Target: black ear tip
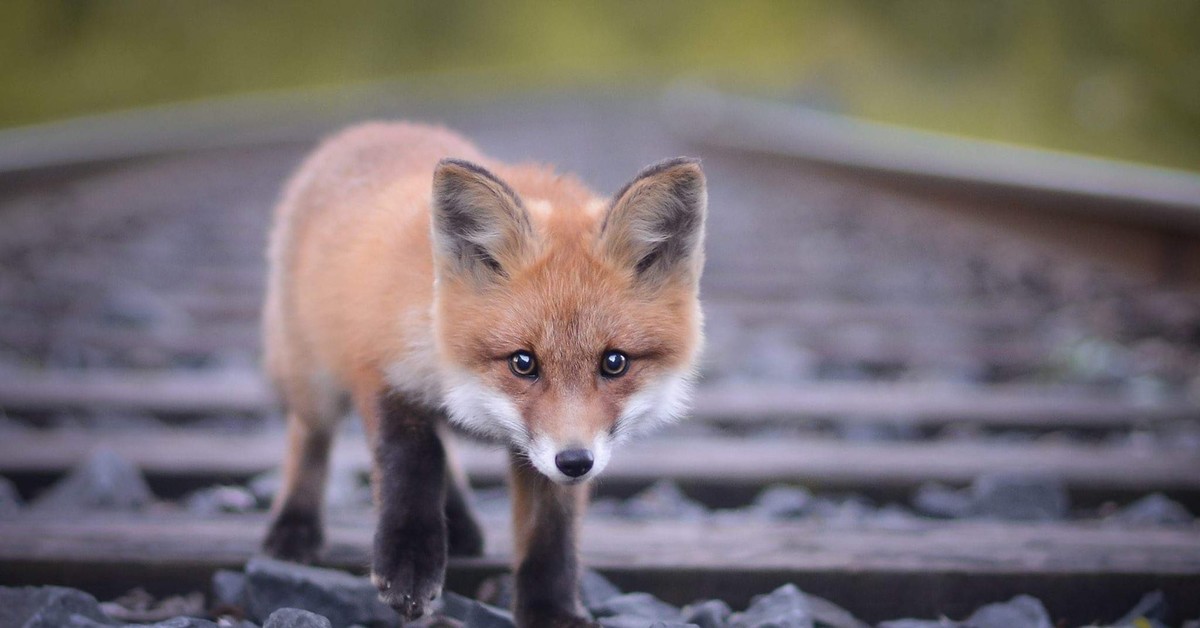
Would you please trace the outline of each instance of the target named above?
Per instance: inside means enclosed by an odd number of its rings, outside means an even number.
[[[482,177],[496,181],[500,181],[495,175],[486,168],[476,163],[464,159],[454,158],[442,158],[437,164],[435,168],[435,176],[456,175],[474,177]]]
[[[702,162],[700,158],[687,156],[681,156],[665,160],[658,165],[665,169],[670,169],[684,167],[693,167],[697,169],[702,169]]]
[[[679,170],[688,170],[695,171],[702,179],[704,175],[700,159],[695,157],[682,156],[664,160],[651,165],[643,169],[634,180]]]

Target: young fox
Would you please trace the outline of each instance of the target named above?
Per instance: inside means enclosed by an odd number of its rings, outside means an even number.
[[[323,541],[321,511],[331,440],[349,399],[361,416],[374,453],[373,482],[379,513],[371,576],[384,600],[408,620],[419,616],[441,591],[448,554],[479,555],[484,537],[469,507],[464,480],[446,453],[446,426],[505,445],[510,457],[515,544],[516,618],[521,626],[591,626],[578,602],[577,526],[587,498],[586,481],[602,472],[616,443],[681,414],[701,343],[702,318],[698,297],[706,207],[705,179],[697,159],[671,159],[643,170],[611,199],[601,199],[576,179],[537,165],[509,165],[488,158],[466,139],[445,129],[404,123],[371,123],[351,128],[322,143],[289,181],[276,212],[269,253],[270,270],[264,314],[265,366],[287,409],[288,443],[284,476],[264,550],[278,557],[311,562]]]

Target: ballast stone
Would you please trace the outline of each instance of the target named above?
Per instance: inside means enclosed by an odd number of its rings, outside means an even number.
[[[246,611],[251,618],[261,622],[279,608],[299,608],[325,616],[335,628],[342,628],[356,624],[371,626],[390,626],[398,623],[398,616],[392,609],[378,599],[377,589],[369,580],[336,570],[313,567],[267,558],[258,557],[247,563]]]
[[[617,595],[608,599],[596,607],[594,611],[597,616],[604,617],[628,616],[639,617],[654,620],[678,620],[680,615],[679,609],[662,601],[650,594],[641,592]]]
[[[733,628],[814,628],[814,619],[810,603],[805,594],[792,584],[782,586],[768,594],[756,596],[745,611],[733,615],[729,625]]]
[[[263,628],[332,628],[331,623],[326,617],[302,609],[292,608],[282,608],[272,612],[263,625]]]
[[[18,628],[53,628],[68,627],[91,628],[95,626],[110,626],[116,624],[100,610],[98,601],[92,596],[84,592],[62,587],[46,586],[42,587],[0,587],[0,626]]]
[[[1014,521],[1050,521],[1064,519],[1069,508],[1069,499],[1065,485],[1060,479],[1047,475],[1019,473],[998,473],[982,475],[973,482],[970,491],[971,505],[970,514],[977,517]]]
[[[56,512],[87,510],[139,510],[153,501],[153,495],[139,469],[133,464],[109,449],[102,448],[93,452],[88,459],[73,469],[66,477],[55,484],[33,503],[34,510]]]
[[[1054,628],[1045,607],[1039,600],[1031,596],[1025,595],[1019,595],[1006,602],[988,604],[976,610],[963,624],[972,628]]]
[[[681,616],[684,622],[694,624],[702,628],[723,628],[727,623],[732,611],[728,604],[721,600],[708,600],[688,605],[682,609]]]

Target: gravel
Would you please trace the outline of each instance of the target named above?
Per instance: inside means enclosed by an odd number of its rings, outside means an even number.
[[[263,625],[263,628],[333,628],[330,620],[320,615],[305,610],[293,608],[282,608],[272,612]]]
[[[708,509],[700,503],[688,497],[675,482],[663,480],[655,483],[646,489],[623,502],[616,512],[618,516],[634,519],[666,518],[687,519],[697,519],[705,517],[708,513]]]
[[[684,622],[694,624],[702,628],[721,628],[726,625],[732,612],[728,604],[721,600],[708,600],[688,605],[681,610],[681,617]]]
[[[300,608],[325,616],[337,628],[358,624],[369,625],[392,625],[398,617],[393,610],[379,600],[376,588],[368,579],[354,576],[341,571],[307,566],[266,558],[254,558],[246,565],[246,610],[251,619],[261,621],[280,608]]]
[[[1065,485],[1060,479],[1050,476],[1021,473],[999,473],[982,475],[973,482],[970,488],[971,516],[1010,521],[1048,521],[1065,519],[1069,508],[1069,501]]]
[[[1061,480],[1052,476],[1024,473],[998,473],[981,475],[965,490],[956,490],[937,483],[927,483],[921,486],[914,496],[912,505],[918,513],[937,518],[978,518],[1011,521],[1050,521],[1066,519],[1069,508],[1069,497],[1065,486]]]
[[[98,601],[89,594],[73,589],[49,586],[45,587],[24,587],[20,588],[0,587],[0,626],[24,628],[57,628],[65,626],[75,626],[86,627],[98,625],[109,625],[113,623],[100,609]]]
[[[749,512],[762,517],[773,519],[789,519],[804,516],[811,513],[814,505],[814,497],[808,490],[802,487],[786,485],[777,485],[768,487],[762,491],[748,508]]]
[[[1169,526],[1188,525],[1194,523],[1194,517],[1184,506],[1160,493],[1154,493],[1141,498],[1119,510],[1107,519],[1110,521],[1133,526],[1141,526],[1164,525]]]
[[[245,608],[247,601],[247,576],[242,572],[221,569],[215,572],[213,576],[211,585],[213,606],[219,608]]]
[[[828,600],[812,595],[806,595],[816,625],[822,628],[870,628],[868,624],[864,623],[848,611]]]
[[[302,566],[266,559],[254,559],[246,566],[244,598],[237,591],[238,572],[224,571],[214,576],[214,590],[223,587],[231,590],[209,607],[221,624],[213,623],[198,606],[193,616],[178,616],[152,624],[120,622],[104,611],[117,603],[153,609],[169,609],[176,599],[189,601],[199,593],[157,600],[137,589],[114,602],[102,604],[85,592],[58,587],[0,588],[0,626],[27,628],[214,628],[255,628],[257,624],[237,618],[244,616],[269,628],[333,628],[355,626],[399,626],[399,617],[376,600],[374,588],[367,580],[340,571]],[[608,598],[589,608],[601,625],[610,628],[864,628],[870,627],[834,602],[803,592],[792,583],[755,597],[744,611],[735,612],[722,600],[699,600],[679,609],[647,593],[622,593],[593,571],[591,586]],[[1056,626],[1041,601],[1029,595],[1019,595],[1007,601],[983,605],[963,620],[906,618],[880,622],[877,628],[1052,628]],[[414,628],[515,628],[512,614],[506,608],[446,591],[438,602],[434,612],[409,624]],[[1111,623],[1096,624],[1113,628],[1166,628],[1173,625],[1164,593],[1157,591],[1145,595],[1127,614]],[[487,583],[480,591],[504,589]],[[1182,623],[1189,628],[1200,628],[1192,622]]]
[[[930,517],[950,519],[968,517],[971,511],[971,500],[969,494],[965,491],[956,490],[937,482],[926,482],[919,487],[912,500],[912,506],[919,513]]]
[[[634,615],[617,615],[598,619],[598,623],[605,628],[650,628],[655,626],[666,625],[666,622],[661,621]],[[670,625],[676,625],[673,621]]]
[[[136,466],[108,449],[102,448],[93,452],[88,459],[76,467],[64,478],[55,484],[33,502],[33,509],[44,512],[68,512],[92,510],[116,510],[133,511],[140,510],[152,502],[154,497],[140,471]]]
[[[740,613],[736,613],[731,617],[729,625],[733,628],[814,628],[814,619],[808,599],[795,585],[789,584],[780,587],[768,594],[755,597],[748,608]]]
[[[673,606],[662,601],[648,593],[626,593],[611,597],[598,605],[589,609],[599,617],[631,616],[654,620],[677,620],[680,616],[680,610]]]
[[[599,573],[590,569],[584,569],[580,579],[580,600],[584,606],[590,610],[597,609],[613,598],[621,595],[621,590]]]
[[[1007,602],[985,605],[973,613],[966,621],[966,625],[972,628],[1054,628],[1045,608],[1039,600],[1027,595],[1020,595]]]
[[[186,496],[183,500],[183,505],[189,512],[204,516],[225,513],[244,513],[258,509],[258,503],[254,494],[245,488],[238,486],[223,486],[219,485],[198,490]]]
[[[1166,626],[1169,610],[1164,594],[1160,591],[1154,591],[1143,596],[1135,606],[1125,615],[1116,621],[1113,625],[1123,627],[1128,626],[1142,628],[1157,628]]]

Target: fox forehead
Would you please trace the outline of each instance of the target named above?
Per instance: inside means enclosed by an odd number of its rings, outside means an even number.
[[[697,323],[693,296],[689,297],[686,289],[670,290],[651,296],[639,291],[629,280],[583,250],[546,254],[530,267],[516,273],[504,284],[480,293],[469,286],[448,286],[439,297],[439,335],[449,356],[467,367],[504,357],[519,349],[534,350],[544,370],[575,367],[580,360],[590,364],[606,349],[618,349],[635,358],[649,358],[673,365],[686,361]]]

